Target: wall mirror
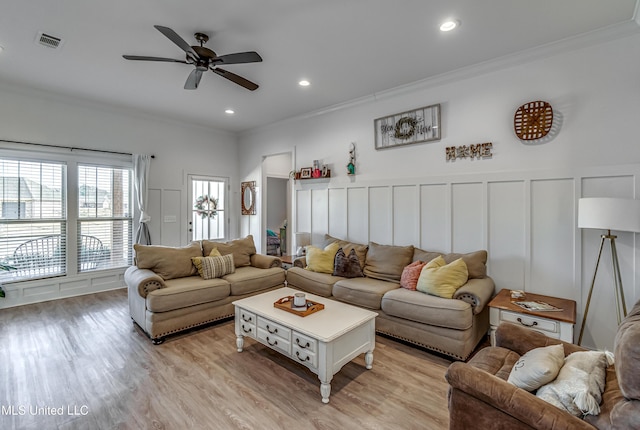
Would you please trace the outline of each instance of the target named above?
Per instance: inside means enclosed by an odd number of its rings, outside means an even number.
[[[241,197],[242,211],[242,215],[256,215],[256,208],[255,201],[256,197],[255,192],[255,181],[241,182]]]

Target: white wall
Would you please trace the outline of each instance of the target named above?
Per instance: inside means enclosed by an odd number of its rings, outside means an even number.
[[[80,102],[48,93],[0,84],[0,139],[135,153],[155,154],[150,173],[150,228],[154,244],[178,245],[187,243],[187,227],[186,174],[223,176],[230,178],[231,190],[230,203],[230,237],[237,237],[239,212],[239,182],[237,172],[238,154],[235,135],[219,132],[199,126],[144,116],[121,109]],[[122,269],[109,274],[98,273],[96,278],[109,278],[95,281],[88,275],[76,279],[58,278],[53,280],[33,281],[3,286],[9,293],[7,299],[0,299],[0,307],[4,307],[103,290],[122,286]],[[9,148],[21,147],[0,142],[0,156]],[[37,147],[23,146],[26,152],[38,151]],[[105,157],[94,153],[97,159]],[[88,156],[92,153],[80,152]],[[74,288],[64,288],[68,284]]]
[[[577,334],[599,239],[598,232],[581,232],[576,227],[576,203],[580,196],[617,196],[637,198],[640,145],[635,123],[640,116],[639,92],[640,60],[640,34],[533,60],[524,54],[506,63],[511,65],[490,72],[485,64],[475,76],[472,69],[420,83],[414,87],[380,94],[321,114],[292,119],[243,134],[240,138],[240,172],[242,176],[258,171],[263,154],[294,150],[296,168],[309,166],[314,158],[330,165],[332,177],[329,182],[296,184],[294,231],[311,231],[316,241],[324,232],[362,242],[409,243],[429,249],[465,251],[481,248],[489,249],[489,271],[496,279],[497,289],[518,288],[575,299],[578,305]],[[379,117],[436,103],[442,104],[442,141],[377,151],[373,147],[373,119]],[[562,125],[558,135],[547,144],[523,145],[513,133],[513,114],[520,104],[534,100],[548,100]],[[612,297],[605,281],[611,276],[606,267],[600,274],[600,297],[592,303],[583,345],[611,348],[616,325]],[[621,261],[628,304],[640,299],[640,289],[635,275],[639,256],[637,238],[632,234],[620,234],[625,250]],[[492,159],[445,161],[445,147],[493,142]],[[346,177],[349,143],[355,141],[357,146],[357,177]]]

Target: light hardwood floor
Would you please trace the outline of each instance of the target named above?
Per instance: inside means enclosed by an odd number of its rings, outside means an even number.
[[[448,429],[446,370],[450,360],[378,335],[372,370],[366,370],[363,355],[347,364],[333,379],[330,404],[322,404],[317,377],[305,368],[250,339],[246,339],[243,353],[236,352],[233,322],[228,321],[168,339],[163,345],[154,346],[132,322],[128,314],[126,289],[0,310],[0,429],[297,429]]]

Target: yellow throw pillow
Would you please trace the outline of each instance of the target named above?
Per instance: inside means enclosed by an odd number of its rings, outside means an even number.
[[[446,265],[444,258],[440,256],[432,260],[423,268],[418,281],[416,289],[421,292],[445,298],[452,298],[455,291],[467,282],[468,278],[468,270],[465,262],[460,258]]]
[[[307,265],[306,269],[315,272],[332,274],[334,269],[334,262],[335,256],[340,246],[338,243],[333,243],[328,245],[323,249],[313,246],[307,246],[306,251],[306,261]]]
[[[192,257],[192,261],[193,263],[196,267],[201,276],[202,276],[201,270],[202,264],[202,259],[207,257],[203,257],[197,256],[199,257]],[[213,248],[211,252],[209,253],[209,257],[220,257],[222,256],[220,252],[219,252],[217,248]]]

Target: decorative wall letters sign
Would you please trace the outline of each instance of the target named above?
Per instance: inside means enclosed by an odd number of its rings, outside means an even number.
[[[486,143],[468,145],[454,146],[445,148],[446,157],[446,161],[453,161],[460,158],[479,159],[486,159],[492,157],[492,145],[491,141]]]
[[[375,138],[375,149],[384,149],[398,146],[431,141],[440,140],[441,136],[440,125],[440,104],[433,105],[376,119],[374,120]]]

